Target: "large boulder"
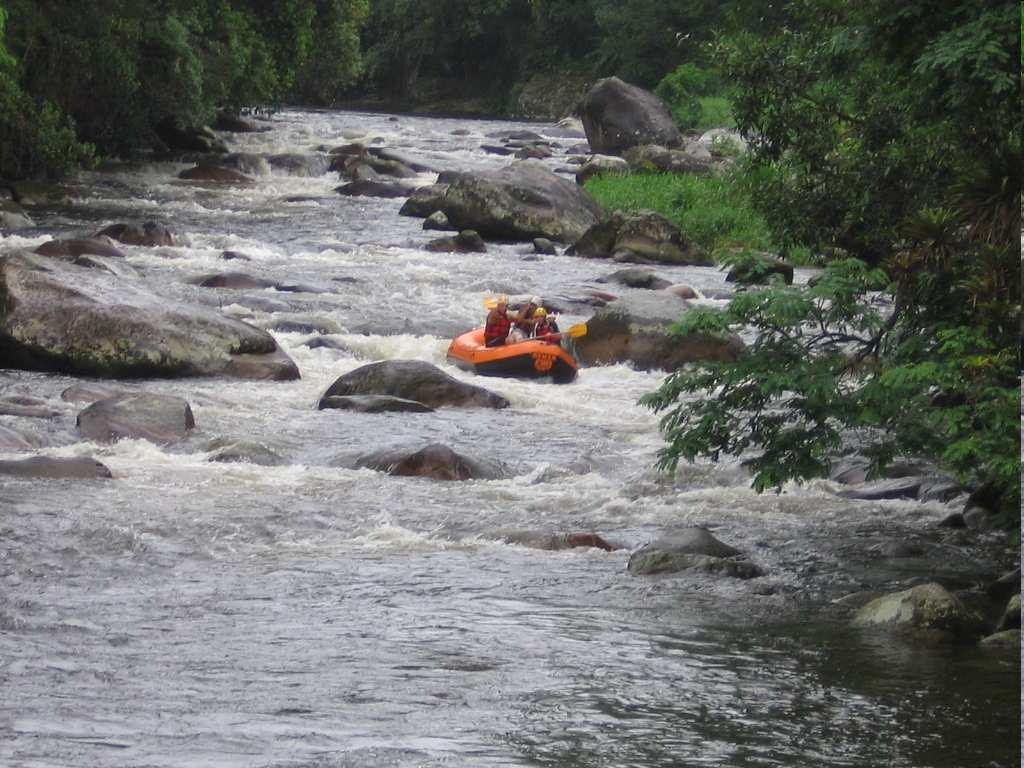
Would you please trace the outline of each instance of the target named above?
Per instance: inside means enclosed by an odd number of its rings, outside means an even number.
[[[532,161],[519,161],[496,171],[457,174],[451,180],[442,202],[442,209],[456,229],[473,229],[486,238],[530,242],[537,236],[561,242],[573,242],[604,216],[604,210],[587,192],[569,180],[557,176],[542,165]]]
[[[176,243],[173,234],[165,227],[153,221],[147,221],[141,224],[135,223],[121,223],[108,226],[97,233],[94,237],[106,237],[128,245],[149,246],[172,246]]]
[[[326,391],[321,399],[321,407],[330,407],[328,398],[339,396],[366,395],[385,395],[415,401],[434,408],[447,406],[470,407],[505,408],[510,404],[507,399],[483,388],[461,382],[426,362],[410,360],[393,360],[368,364],[339,377]]]
[[[650,144],[671,148],[683,145],[683,138],[668,108],[662,100],[650,92],[627,83],[616,77],[600,79],[587,93],[575,109],[582,121],[592,152],[604,154],[620,154],[629,147]]]
[[[35,456],[28,459],[0,461],[0,475],[44,479],[108,479],[112,477],[110,470],[103,464],[90,457],[57,457]]]
[[[506,475],[504,469],[491,462],[474,459],[458,453],[443,444],[435,443],[419,449],[396,449],[373,452],[359,457],[356,463],[357,468],[367,468],[397,476],[427,477],[438,480],[455,481],[474,479],[499,479]]]
[[[651,262],[677,265],[708,266],[712,263],[698,246],[686,239],[678,227],[662,215],[655,212],[642,210],[633,212],[615,212],[609,217],[591,226],[565,253],[588,258],[611,258],[617,261]]]
[[[914,633],[922,632],[939,637],[962,640],[974,640],[982,634],[984,622],[981,616],[967,606],[956,596],[937,583],[927,583],[896,593],[881,596],[873,600],[858,611],[852,620],[855,627],[876,627]]]
[[[137,280],[124,278],[18,251],[0,258],[0,358],[10,367],[91,375],[105,378],[225,375],[243,378],[286,380],[299,378],[298,369],[267,332],[223,315],[211,308],[182,303],[154,293]]]
[[[107,443],[123,438],[140,438],[159,444],[170,444],[184,439],[195,426],[192,410],[185,399],[173,396],[147,393],[134,393],[97,401],[88,406],[79,413],[76,422],[80,433],[86,438],[96,442]]]
[[[587,323],[588,333],[576,341],[577,358],[586,366],[627,362],[642,370],[658,369],[671,371],[688,362],[707,360],[732,362],[739,358],[745,348],[743,343],[737,336],[721,337],[704,334],[693,334],[681,337],[673,335],[669,328],[681,318],[685,308],[679,298],[669,293],[650,291],[636,291],[623,295],[599,309]]]
[[[627,568],[632,575],[648,575],[662,573],[675,573],[694,570],[746,579],[763,575],[763,571],[743,555],[741,551],[722,542],[702,527],[690,527],[653,541],[633,553],[629,560]]]

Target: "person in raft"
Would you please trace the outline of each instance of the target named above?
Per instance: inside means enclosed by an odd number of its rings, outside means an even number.
[[[517,313],[513,328],[510,335],[510,342],[522,341],[535,335],[534,330],[538,320],[536,314],[538,310],[542,308],[542,299],[537,296],[533,296]]]
[[[512,326],[512,320],[508,316],[508,296],[499,296],[496,305],[487,315],[484,333],[485,347],[494,347],[503,345],[507,342]]]
[[[556,342],[558,339],[544,339],[547,335],[560,333],[556,322],[553,317],[548,314],[545,308],[539,307],[534,313],[534,317],[538,320],[534,328],[534,338],[543,339],[550,342]]]

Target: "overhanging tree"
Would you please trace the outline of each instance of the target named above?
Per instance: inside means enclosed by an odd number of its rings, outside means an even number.
[[[719,51],[725,72],[736,86],[736,121],[756,146],[752,161],[764,182],[754,197],[781,242],[834,254],[819,283],[809,288],[776,286],[737,297],[725,311],[691,311],[677,332],[751,330],[758,334],[747,355],[735,364],[700,364],[675,372],[643,402],[664,415],[662,425],[668,442],[660,463],[672,468],[679,459],[732,454],[748,458],[760,490],[826,473],[835,455],[854,448],[871,457],[875,473],[898,455],[928,456],[972,483],[986,486],[1009,522],[1019,521],[1019,431],[1018,336],[1020,325],[1020,190],[1019,9],[1013,3],[845,3],[834,0],[805,0],[790,5],[790,20],[771,33],[743,32],[721,42]]]

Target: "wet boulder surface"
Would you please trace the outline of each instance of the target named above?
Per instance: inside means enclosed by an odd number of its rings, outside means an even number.
[[[340,396],[363,395],[383,395],[414,401],[432,408],[455,407],[506,408],[509,404],[507,399],[481,387],[460,382],[429,363],[409,360],[393,360],[374,363],[363,366],[340,377],[326,390],[320,401],[322,407],[331,407],[330,398]]]
[[[10,367],[98,376],[104,378],[165,377],[213,375],[282,380],[299,378],[298,369],[267,332],[223,315],[211,308],[179,302],[155,294],[141,282],[19,251],[0,258],[0,353]]]

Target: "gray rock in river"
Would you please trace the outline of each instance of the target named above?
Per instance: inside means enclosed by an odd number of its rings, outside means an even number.
[[[61,399],[67,402],[82,402],[91,403],[101,400],[116,397],[126,393],[125,391],[108,385],[97,383],[86,383],[72,385],[61,392]]]
[[[720,541],[704,528],[690,527],[660,538],[646,545],[632,554],[627,567],[632,575],[647,575],[663,573],[675,573],[692,570],[719,574],[744,579],[753,578],[764,575],[762,569],[745,557],[742,552]]]
[[[576,111],[582,121],[590,147],[595,153],[618,154],[629,147],[651,144],[672,148],[683,145],[683,138],[670,111],[663,101],[652,93],[627,83],[616,77],[609,77],[597,81],[577,106]]]
[[[420,187],[414,190],[399,210],[399,215],[415,217],[429,217],[433,214],[442,211],[445,196],[449,188],[449,183],[437,183]],[[445,215],[445,220],[449,229],[454,229]]]
[[[153,221],[147,221],[141,224],[135,223],[122,223],[111,225],[96,233],[95,238],[106,237],[128,245],[147,246],[151,247],[162,246],[172,246],[176,243],[173,234],[165,227]]]
[[[882,596],[872,601],[859,610],[853,618],[853,626],[873,627],[913,633],[924,633],[932,639],[975,640],[982,634],[984,623],[982,617],[968,607],[956,596],[937,583],[927,583],[900,592]]]
[[[501,466],[493,462],[475,459],[456,452],[444,444],[435,443],[419,449],[392,449],[374,452],[360,456],[356,462],[356,468],[369,468],[396,476],[425,477],[438,480],[453,481],[460,481],[472,479],[499,479],[507,476],[507,471]]]
[[[216,463],[247,463],[259,466],[280,466],[285,462],[280,455],[264,443],[243,439],[231,439],[219,438],[211,441],[207,449],[211,451],[208,461]]]
[[[577,548],[594,548],[606,551],[615,551],[623,548],[621,546],[611,543],[599,534],[587,532],[565,533],[545,533],[540,531],[520,530],[495,532],[494,538],[506,543],[534,549],[549,551],[558,551]]]
[[[334,191],[344,196],[364,196],[390,198],[409,197],[416,187],[396,182],[384,182],[360,179],[338,187]]]
[[[250,185],[255,184],[255,180],[235,170],[217,166],[199,165],[191,169],[180,172],[177,176],[184,180],[219,183],[223,184]]]
[[[37,456],[21,460],[0,461],[0,475],[4,475],[33,478],[60,479],[107,479],[112,477],[110,470],[103,464],[90,457],[75,457],[65,458]]]
[[[342,410],[365,413],[404,412],[433,412],[435,409],[417,401],[385,395],[351,395],[347,396],[335,396],[323,397],[318,404],[318,409],[322,410],[329,409]]]
[[[587,323],[588,331],[586,335],[576,340],[577,359],[586,366],[628,362],[643,370],[661,369],[671,371],[686,363],[700,360],[731,361],[738,359],[746,347],[737,336],[721,337],[705,334],[693,334],[683,337],[671,334],[671,326],[681,318],[686,309],[677,296],[659,291],[636,291],[622,296],[598,310]]]
[[[17,429],[0,424],[0,450],[5,451],[17,451],[33,449],[39,447],[39,441],[32,435]]]
[[[139,280],[123,278],[18,251],[0,258],[0,356],[9,367],[93,375],[107,378],[224,375],[240,378],[286,380],[299,378],[298,369],[267,332],[226,316],[211,308],[182,303],[153,293]]]
[[[1019,657],[1021,648],[1021,629],[1012,629],[998,632],[983,638],[979,643],[979,647],[986,651],[991,653],[1004,654],[1008,656]]]
[[[424,246],[424,250],[431,252],[470,253],[483,253],[487,250],[484,241],[478,233],[472,230],[463,230],[454,236],[441,238],[430,241]]]
[[[121,259],[125,258],[124,252],[117,248],[108,236],[95,236],[90,238],[77,238],[47,241],[36,248],[35,253],[44,256],[71,260],[84,255],[90,255]]]
[[[575,184],[554,174],[541,164],[533,161],[520,161],[496,171],[454,174],[440,206],[454,227],[476,231],[486,238],[531,242],[537,236],[560,242],[574,242],[605,215],[600,205],[584,190]]]
[[[320,401],[335,396],[364,395],[386,395],[416,401],[435,408],[448,406],[467,407],[506,408],[509,404],[507,399],[481,387],[460,382],[429,363],[409,360],[393,360],[379,362],[363,366],[340,377],[326,390]]]
[[[194,416],[188,403],[184,399],[173,396],[145,393],[123,395],[94,402],[79,413],[76,423],[80,432],[85,438],[102,443],[112,442],[122,438],[142,438],[158,444],[170,444],[185,438],[195,426]]]
[[[611,282],[633,288],[655,290],[666,288],[672,285],[669,281],[659,277],[649,268],[633,267],[616,271],[595,281],[599,283]]]

